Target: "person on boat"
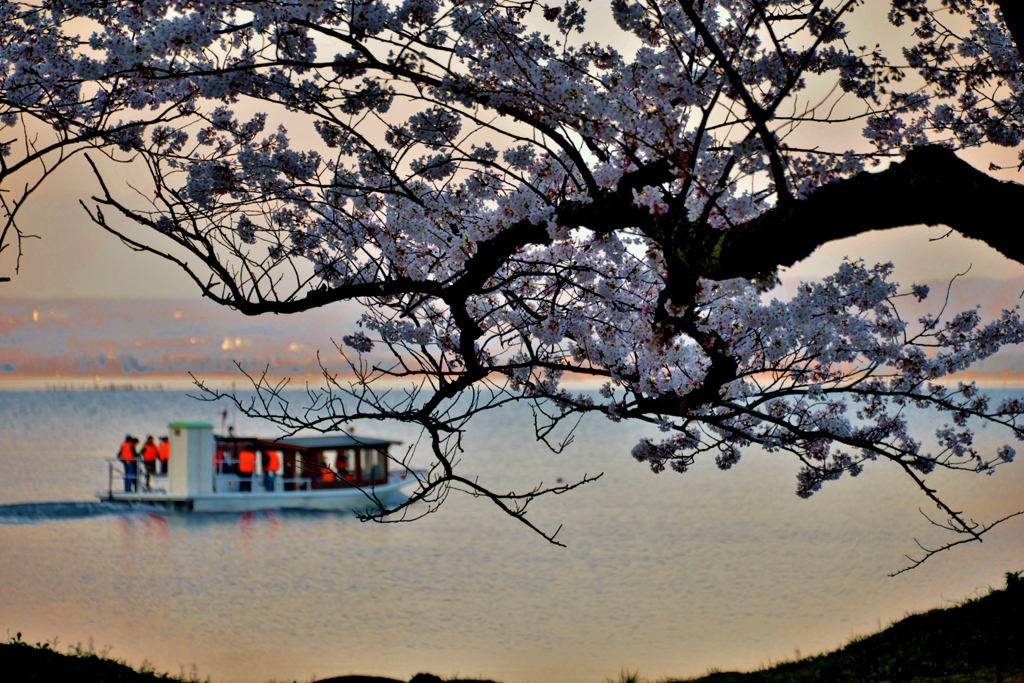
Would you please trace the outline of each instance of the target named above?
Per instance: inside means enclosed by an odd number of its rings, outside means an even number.
[[[252,476],[254,471],[256,455],[254,449],[254,445],[250,443],[245,446],[239,453],[238,468],[238,475],[240,479],[239,491],[252,492]]]
[[[264,450],[262,456],[263,480],[265,490],[271,492],[275,490],[275,477],[280,465],[280,456],[278,451],[270,450]]]
[[[160,436],[160,442],[157,448],[157,454],[160,474],[167,474],[169,454],[169,441],[168,436]]]
[[[142,458],[147,474],[150,475],[156,473],[157,462],[158,458],[158,451],[153,435],[148,435],[146,440],[142,448]]]
[[[157,449],[153,435],[148,435],[139,452],[145,472],[145,478],[144,491],[151,491],[151,476],[156,473],[157,455]]]
[[[349,468],[348,459],[346,455],[340,455],[337,460],[336,469],[341,478],[346,481],[353,481],[353,476]]]
[[[124,473],[124,489],[126,493],[132,492],[137,490],[137,468],[135,447],[136,439],[130,435],[126,435],[123,443],[121,444],[118,457],[122,462]]]

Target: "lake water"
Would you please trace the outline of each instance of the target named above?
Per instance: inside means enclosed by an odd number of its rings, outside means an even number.
[[[193,667],[216,683],[287,681],[359,673],[407,678],[418,671],[486,677],[507,683],[600,682],[626,668],[649,678],[698,675],[711,667],[743,669],[832,648],[906,615],[1003,584],[1003,571],[1024,569],[1024,519],[1018,518],[993,531],[986,541],[944,552],[913,572],[889,579],[918,539],[935,543],[943,538],[916,511],[926,503],[894,468],[878,462],[858,478],[835,481],[808,501],[795,498],[794,464],[784,456],[750,453],[729,473],[701,463],[686,474],[653,475],[628,454],[643,429],[598,419],[583,423],[574,445],[558,456],[533,443],[531,413],[524,407],[480,417],[467,437],[463,471],[504,490],[604,471],[604,478],[575,492],[535,503],[532,520],[548,529],[563,525],[564,549],[552,546],[484,501],[454,494],[439,512],[409,525],[362,523],[349,513],[261,513],[237,515],[100,514],[96,505],[78,506],[106,484],[106,464],[125,433],[161,434],[170,419],[204,419],[219,425],[218,405],[194,401],[184,392],[8,392],[0,392],[0,638],[22,632],[28,641],[59,639],[58,646],[89,641],[138,666],[144,659],[173,674]],[[1024,507],[1024,463],[1018,462],[987,476],[934,477],[950,501],[982,522]],[[411,440],[415,431],[381,425],[365,435]],[[238,419],[239,433],[273,434],[265,426]]]

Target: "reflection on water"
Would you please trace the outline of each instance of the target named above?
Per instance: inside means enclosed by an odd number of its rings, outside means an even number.
[[[808,501],[794,497],[794,466],[780,455],[750,455],[728,474],[704,463],[685,475],[652,475],[627,455],[640,431],[603,420],[585,421],[574,446],[558,457],[533,445],[528,410],[484,416],[468,440],[463,471],[507,489],[604,470],[603,479],[576,492],[535,504],[534,520],[550,529],[562,523],[566,550],[549,545],[484,502],[455,495],[439,513],[412,524],[365,524],[350,513],[284,511],[237,514],[155,514],[141,509],[111,510],[91,496],[105,485],[105,464],[126,432],[159,434],[169,419],[213,419],[218,405],[197,403],[180,393],[0,393],[0,635],[22,631],[28,639],[89,640],[136,664],[145,658],[171,673],[195,664],[216,683],[303,680],[355,672],[407,678],[418,671],[488,677],[508,682],[601,681],[626,667],[648,677],[697,675],[710,667],[748,667],[836,646],[856,633],[1000,582],[1004,570],[1024,568],[1024,523],[1018,519],[993,532],[992,539],[938,556],[913,573],[887,579],[915,538],[938,539],[916,510],[922,503],[895,470],[878,463],[856,479],[836,482]],[[1012,511],[1024,501],[1024,469],[1018,463],[987,477],[935,478],[952,502],[982,520]],[[416,435],[399,425],[375,434],[410,441]],[[239,423],[239,432],[268,432],[254,424]]]

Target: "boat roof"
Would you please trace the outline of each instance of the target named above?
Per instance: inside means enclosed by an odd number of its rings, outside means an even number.
[[[364,437],[346,433],[337,433],[312,436],[302,436],[282,438],[269,438],[249,437],[241,435],[223,436],[217,436],[217,440],[223,442],[250,442],[259,447],[271,448],[284,445],[293,447],[303,450],[321,450],[363,447],[381,447],[401,443],[396,441]]]
[[[348,448],[364,446],[384,446],[401,442],[357,436],[349,433],[339,433],[304,437],[291,437],[277,440],[277,442],[309,449],[329,449]]]

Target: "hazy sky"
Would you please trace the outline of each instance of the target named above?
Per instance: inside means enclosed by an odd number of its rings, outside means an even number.
[[[19,223],[26,232],[38,235],[40,240],[26,240],[19,275],[13,275],[10,283],[0,284],[0,296],[20,298],[173,298],[198,296],[198,289],[177,267],[153,255],[134,252],[89,220],[78,201],[98,192],[98,185],[83,158],[73,159],[40,188],[23,210]],[[0,255],[0,270],[7,274],[12,271],[13,248]]]

